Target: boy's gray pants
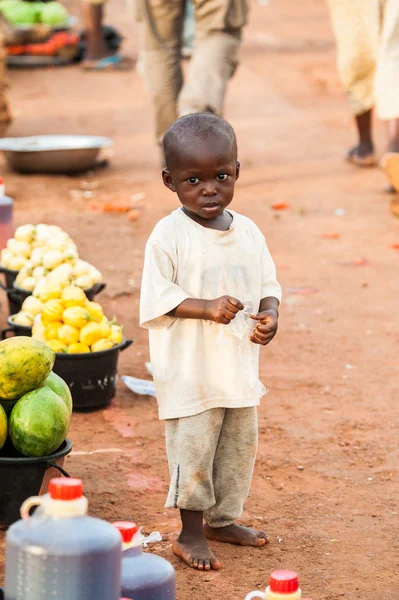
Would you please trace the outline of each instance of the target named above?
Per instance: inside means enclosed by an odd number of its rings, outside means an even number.
[[[206,523],[211,527],[217,528],[231,525],[241,514],[250,489],[257,449],[258,430],[256,406],[245,408],[215,408],[190,417],[166,420],[166,442],[171,481],[166,507],[183,509],[193,511],[203,511]]]

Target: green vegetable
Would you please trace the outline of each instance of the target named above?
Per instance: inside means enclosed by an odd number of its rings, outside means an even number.
[[[69,412],[62,398],[47,387],[42,387],[27,394],[20,399],[13,408],[9,422],[9,436],[15,449],[25,456],[46,456],[56,451],[67,436],[70,418]]]
[[[72,396],[69,388],[65,381],[55,373],[51,372],[47,379],[46,379],[42,385],[50,388],[53,392],[57,394],[62,398],[66,405],[70,416],[72,412]]]
[[[32,25],[36,23],[37,19],[37,10],[36,6],[32,3],[20,1],[11,2],[3,3],[0,9],[3,15],[11,24],[16,25],[22,25],[26,24]]]
[[[66,8],[59,2],[53,1],[54,2],[42,3],[41,8],[39,15],[39,21],[44,24],[53,25],[51,26],[63,25],[67,22],[68,18],[68,12]]]

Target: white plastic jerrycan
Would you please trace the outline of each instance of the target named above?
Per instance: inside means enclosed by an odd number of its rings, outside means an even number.
[[[294,571],[279,570],[273,572],[270,577],[269,587],[267,587],[265,592],[255,591],[248,594],[245,600],[251,600],[254,598],[261,598],[265,600],[301,600],[301,590],[299,587],[298,575]]]

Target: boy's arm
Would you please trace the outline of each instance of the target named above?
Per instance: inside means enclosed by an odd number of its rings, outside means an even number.
[[[278,299],[274,297],[268,297],[261,300],[259,311],[257,315],[251,315],[251,318],[258,321],[250,338],[253,343],[264,345],[264,346],[270,343],[275,336],[278,328],[279,306],[280,303]]]
[[[235,317],[238,312],[244,308],[243,304],[237,299],[226,295],[214,300],[206,300],[190,298],[185,300],[173,310],[168,313],[169,317],[188,319],[196,319],[212,321],[222,324],[229,324]]]

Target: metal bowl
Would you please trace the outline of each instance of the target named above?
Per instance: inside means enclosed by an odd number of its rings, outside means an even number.
[[[50,173],[67,174],[83,172],[91,169],[94,165],[99,153],[102,148],[110,147],[113,143],[111,139],[103,137],[78,135],[46,135],[44,136],[35,136],[24,138],[6,138],[0,139],[0,151],[4,152],[10,168],[21,173]]]

